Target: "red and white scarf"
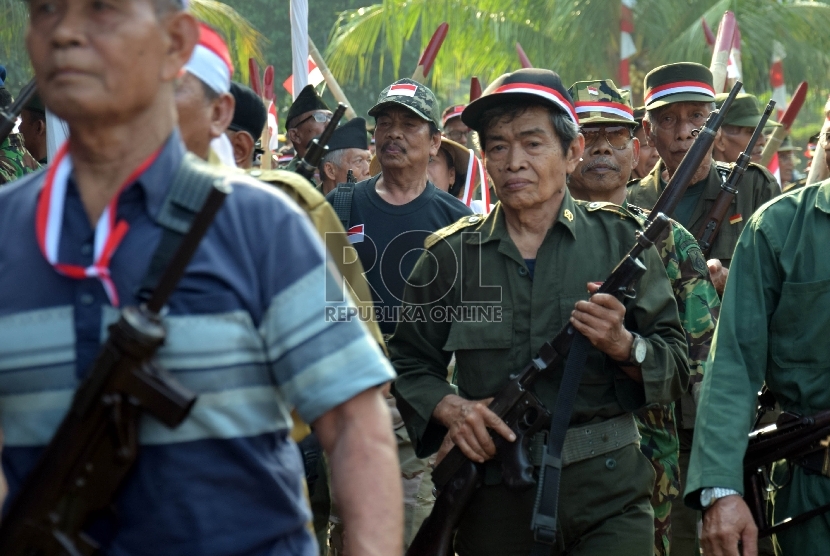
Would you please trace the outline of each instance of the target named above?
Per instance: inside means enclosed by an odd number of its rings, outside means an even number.
[[[68,179],[72,171],[72,163],[68,151],[68,145],[66,142],[60,149],[54,161],[50,164],[36,210],[36,235],[39,246],[45,258],[59,273],[74,279],[99,278],[113,307],[119,307],[118,294],[110,275],[109,264],[114,253],[129,229],[129,224],[124,220],[116,221],[117,206],[120,194],[140,176],[156,159],[161,150],[156,151],[130,175],[107,206],[96,224],[95,232],[93,264],[87,267],[59,262],[58,257]]]
[[[469,149],[470,157],[467,170],[464,190],[461,199],[469,208],[472,205],[476,187],[479,177],[481,182],[480,189],[481,202],[483,206],[483,210],[485,214],[489,214],[491,207],[490,203],[489,180],[486,172],[481,161],[475,154],[473,150]]]

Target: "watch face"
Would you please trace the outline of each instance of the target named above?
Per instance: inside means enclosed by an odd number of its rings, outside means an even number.
[[[647,352],[647,345],[645,341],[641,338],[637,338],[634,348],[634,358],[637,363],[641,363],[645,360]]]

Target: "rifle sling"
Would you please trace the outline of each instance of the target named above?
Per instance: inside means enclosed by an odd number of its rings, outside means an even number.
[[[351,216],[352,201],[354,193],[354,183],[339,183],[334,191],[334,195],[332,201],[332,205],[335,212],[345,231],[348,233]]]
[[[549,556],[552,546],[556,541],[559,489],[562,470],[562,452],[581,378],[587,360],[590,343],[586,337],[575,330],[551,421],[547,444],[539,473],[537,492],[531,525],[534,537],[534,545],[530,556]]]
[[[194,155],[187,153],[184,157],[166,197],[158,214],[155,218],[157,224],[162,227],[162,235],[137,294],[138,300],[143,303],[148,301],[185,235],[189,230],[196,216],[201,209],[218,175],[207,165],[198,160]]]

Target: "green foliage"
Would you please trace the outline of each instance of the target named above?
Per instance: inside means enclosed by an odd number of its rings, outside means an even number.
[[[248,58],[262,58],[262,52],[260,46],[264,39],[263,35],[246,19],[230,6],[216,0],[191,0],[191,9],[194,15],[220,32],[228,43],[235,68],[235,79],[244,81],[248,81]]]
[[[25,3],[18,0],[0,0],[0,27],[0,63],[6,67],[7,75],[5,86],[14,95],[31,79],[33,72],[25,48],[23,47],[28,16],[28,11]]]

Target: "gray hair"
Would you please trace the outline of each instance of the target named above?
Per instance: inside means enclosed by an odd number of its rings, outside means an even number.
[[[332,163],[334,166],[339,168],[343,162],[343,157],[346,149],[338,149],[333,151],[328,152],[321,160],[318,166],[318,169],[320,173],[320,179],[325,179],[324,168],[326,163]]]
[[[550,123],[560,141],[561,147],[564,155],[579,133],[579,128],[567,114],[560,110],[554,109],[548,105],[538,103],[520,104],[516,102],[506,102],[506,103],[489,109],[484,112],[479,120],[481,131],[475,133],[474,140],[482,153],[484,153],[486,140],[484,136],[487,130],[496,122],[504,118],[509,122],[525,113],[528,109],[538,106],[545,108],[548,113]]]

